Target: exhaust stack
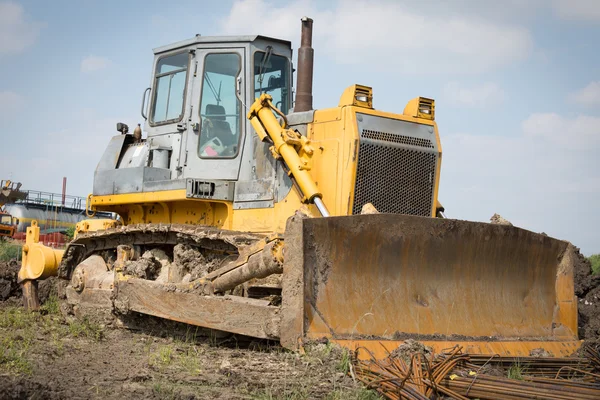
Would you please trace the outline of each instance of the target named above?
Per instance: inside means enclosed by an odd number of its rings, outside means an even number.
[[[313,93],[312,95],[313,83],[314,50],[312,47],[312,39],[313,19],[303,16],[302,20],[301,46],[298,51],[297,89],[294,108],[294,112],[298,112],[309,111],[313,109]]]

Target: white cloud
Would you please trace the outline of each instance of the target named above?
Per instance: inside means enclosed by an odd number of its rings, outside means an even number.
[[[38,36],[43,24],[35,21],[31,21],[25,14],[22,5],[10,1],[8,2],[0,2],[0,55],[12,53],[17,53],[22,51],[33,44]]]
[[[132,130],[140,120],[131,116],[109,117],[102,115],[97,110],[85,109],[78,109],[62,118],[44,125],[44,130],[28,129],[28,139],[15,143],[11,148],[11,152],[2,160],[6,167],[4,173],[12,172],[15,179],[24,183],[26,189],[43,191],[60,192],[63,176],[68,177],[67,190],[69,195],[84,196],[92,191],[94,172],[101,157],[112,136],[117,135],[116,122],[126,122]],[[17,167],[23,164],[23,154],[28,154],[27,161],[28,168]],[[36,148],[44,150],[31,152],[31,143],[35,143]]]
[[[600,214],[590,212],[600,200],[600,159],[596,156],[600,150],[600,118],[583,115],[571,117],[552,113],[531,114],[521,123],[521,132],[514,136],[495,136],[487,134],[484,128],[478,133],[446,135],[442,137],[443,155],[440,198],[450,218],[465,218],[486,221],[496,212],[523,228],[539,232],[543,231],[552,236],[571,241],[587,254],[600,251],[600,245],[597,240],[597,227],[600,223]]]
[[[90,73],[102,70],[108,68],[112,63],[108,58],[91,55],[84,58],[81,63],[81,72],[86,73]]]
[[[595,81],[590,83],[585,87],[569,95],[569,99],[573,102],[587,106],[600,105],[600,81]]]
[[[506,96],[504,91],[500,86],[493,82],[489,82],[478,85],[468,86],[464,86],[457,82],[450,82],[443,87],[443,97],[451,104],[455,105],[482,108],[502,103]]]
[[[564,19],[571,20],[596,21],[600,21],[600,2],[597,0],[554,0],[553,5],[553,9],[557,16]]]
[[[260,26],[263,34],[290,39],[295,42],[299,35],[299,17],[306,14],[315,20],[314,40],[318,53],[331,55],[338,63],[357,64],[368,63],[371,68],[413,73],[482,72],[521,60],[528,56],[533,47],[533,40],[527,29],[470,13],[463,15],[459,13],[432,14],[428,7],[414,7],[412,2],[376,0],[370,2],[339,0],[332,9],[325,10],[316,6],[316,2],[305,0],[282,6],[265,0],[240,0],[235,2],[229,14],[221,23],[223,32],[229,34],[240,34],[257,31],[255,21],[270,21]]]
[[[528,137],[535,138],[539,138],[559,146],[564,149],[568,149],[579,150],[600,147],[600,117],[582,115],[572,118],[568,118],[555,113],[537,113],[531,115],[528,119],[523,122],[522,127],[524,134]]]
[[[0,115],[9,114],[20,108],[24,105],[24,100],[23,96],[19,94],[12,91],[0,91]]]

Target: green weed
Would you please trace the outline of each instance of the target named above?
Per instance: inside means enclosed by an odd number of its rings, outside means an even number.
[[[327,400],[379,400],[382,398],[375,391],[369,390],[363,387],[355,389],[338,389],[331,392],[324,398]]]
[[[13,259],[21,260],[21,252],[22,246],[19,244],[9,240],[7,241],[0,241],[0,261],[9,261]]]
[[[31,375],[33,370],[32,364],[26,357],[26,353],[30,346],[30,340],[20,337],[10,337],[8,338],[4,338],[0,343],[0,368],[10,373]]]
[[[103,338],[104,334],[103,329],[97,324],[90,321],[86,318],[82,320],[75,320],[70,323],[68,327],[68,331],[71,336],[78,337],[85,337],[99,341]]]
[[[53,294],[54,295],[50,295],[43,305],[41,306],[41,310],[50,315],[58,315],[60,312],[60,305],[59,300],[57,296]]]
[[[158,382],[153,384],[153,393],[158,399],[165,400],[173,400],[177,398],[177,394],[173,385]]]
[[[294,388],[294,389],[280,393],[275,393],[270,389],[266,389],[266,390],[252,395],[252,399],[257,400],[305,400],[310,398],[308,390],[305,388]]]
[[[21,329],[28,328],[32,326],[40,317],[38,313],[27,311],[20,307],[9,307],[5,309],[0,318],[0,328]]]
[[[595,274],[600,274],[600,254],[596,254],[591,256],[587,259],[589,260],[591,264],[592,272]]]
[[[507,372],[507,376],[509,379],[522,380],[523,380],[523,372],[524,368],[522,364],[518,361],[516,363],[512,364],[509,368]]]

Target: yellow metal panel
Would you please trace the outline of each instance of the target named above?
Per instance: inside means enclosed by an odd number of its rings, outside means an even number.
[[[27,280],[44,279],[52,276],[56,276],[59,263],[61,262],[64,251],[51,248],[39,243],[40,229],[35,219],[27,229],[26,242],[22,249],[22,260],[21,267],[18,274],[18,281],[22,282]]]
[[[203,200],[187,199],[185,189],[181,189],[177,190],[157,191],[151,192],[133,193],[109,195],[97,196],[92,196],[91,201],[92,207],[96,206],[120,204],[133,204],[172,201],[180,200],[201,201]]]

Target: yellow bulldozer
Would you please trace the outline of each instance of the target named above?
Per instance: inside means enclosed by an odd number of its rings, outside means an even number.
[[[46,248],[37,243],[37,226],[29,229],[19,276],[27,308],[37,308],[36,280],[56,275],[67,281],[66,305],[75,316],[146,314],[225,332],[279,341],[286,348],[299,349],[305,341],[325,338],[350,348],[365,346],[381,357],[409,337],[439,349],[461,343],[470,353],[526,355],[540,347],[557,356],[567,356],[578,349],[577,308],[573,285],[574,248],[568,243],[516,227],[447,219],[438,198],[442,153],[433,100],[420,96],[409,101],[404,109],[386,112],[375,109],[372,88],[354,84],[344,91],[337,106],[315,111],[312,106],[312,19],[304,17],[298,55],[296,97],[294,102],[292,47],[288,41],[263,36],[197,37],[155,49],[153,80],[142,99],[145,139],[139,125],[131,135],[127,124],[120,123],[98,163],[87,208],[90,216],[96,211],[116,213],[118,219],[89,219],[78,224],[75,238],[64,251]]]

